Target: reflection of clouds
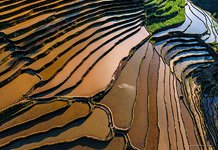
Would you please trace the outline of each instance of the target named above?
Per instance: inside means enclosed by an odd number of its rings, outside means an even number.
[[[124,83],[120,84],[117,86],[122,89],[124,88],[127,89],[131,90],[135,90],[135,87],[131,85]]]

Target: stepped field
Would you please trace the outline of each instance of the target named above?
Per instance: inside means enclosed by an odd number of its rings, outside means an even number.
[[[0,150],[21,149],[46,149],[57,150],[62,149],[83,150],[96,149],[119,150],[125,149],[130,150],[136,149],[157,150],[218,150],[218,23],[209,12],[205,11],[188,0],[0,0],[0,146]]]

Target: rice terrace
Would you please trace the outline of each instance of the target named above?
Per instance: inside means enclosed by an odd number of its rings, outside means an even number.
[[[218,1],[213,0],[82,0],[0,0],[0,150],[23,150],[27,149],[50,150],[94,150],[98,149],[109,150],[218,150],[218,14]]]

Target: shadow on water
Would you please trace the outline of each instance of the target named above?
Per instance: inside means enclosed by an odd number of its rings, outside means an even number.
[[[204,9],[212,13],[216,13],[216,18],[218,18],[218,9],[217,4],[218,6],[218,1],[216,0],[192,0],[192,2],[198,6],[199,6]]]
[[[84,137],[82,138],[80,138],[72,142],[66,142],[52,145],[40,147],[41,148],[37,148],[37,150],[41,150],[54,149],[54,150],[57,149],[57,150],[60,149],[70,149],[74,147],[79,146],[83,147],[83,146],[94,149],[104,149],[109,145],[110,141],[99,141],[92,139]]]
[[[218,148],[218,72],[218,63],[216,62],[215,61],[214,65],[207,69],[205,69],[197,79],[197,83],[201,86],[202,90],[201,97],[202,95],[202,100],[201,105],[203,112],[207,129],[207,134],[209,138],[211,144],[215,146],[215,150],[216,149]]]
[[[49,137],[56,137],[62,133],[72,128],[80,126],[88,119],[90,115],[89,115],[84,118],[81,118],[76,120],[69,123],[63,127],[59,128],[60,127],[55,128],[55,127],[49,131],[45,133],[37,134],[29,136],[26,138],[21,138],[17,140],[16,140],[9,145],[1,148],[2,150],[15,149],[21,147],[21,146],[37,142],[39,142]],[[75,143],[73,142],[68,142],[70,143],[68,144],[66,142],[66,145],[68,145],[71,143]],[[90,144],[91,146],[91,142],[87,142]],[[102,142],[99,142],[99,146],[100,144]],[[97,146],[95,145],[94,145],[92,146]]]

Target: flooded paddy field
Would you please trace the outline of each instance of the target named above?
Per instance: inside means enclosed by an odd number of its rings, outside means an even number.
[[[131,149],[162,150],[216,150],[218,146],[218,56],[211,44],[218,43],[218,25],[210,13],[196,6],[189,1],[179,0],[172,1],[154,0],[145,1],[141,0],[75,0],[71,1],[61,0],[22,0],[18,1],[4,0],[0,2],[0,149],[4,150],[13,149],[61,149],[84,150],[101,149],[114,150]],[[183,20],[172,20],[176,18],[185,19]]]

